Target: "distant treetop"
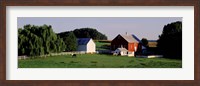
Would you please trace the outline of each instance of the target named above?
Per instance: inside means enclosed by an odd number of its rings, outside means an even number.
[[[103,34],[95,29],[93,28],[79,28],[81,29],[76,29],[72,31],[68,31],[59,33],[57,34],[62,38],[64,36],[66,36],[70,33],[68,32],[73,32],[77,38],[91,38],[95,40],[107,40],[107,36],[104,34]]]

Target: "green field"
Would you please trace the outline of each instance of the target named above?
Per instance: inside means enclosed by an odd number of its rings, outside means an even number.
[[[32,59],[20,60],[18,62],[18,67],[21,68],[181,68],[182,66],[182,60],[169,59],[163,58],[140,58],[121,56],[104,55],[96,54],[83,54],[81,55],[77,55],[77,57],[73,58],[69,55],[55,56],[51,56],[44,58],[39,57],[37,58]]]
[[[96,50],[110,50],[110,45],[111,43],[107,41],[95,41],[96,46]]]

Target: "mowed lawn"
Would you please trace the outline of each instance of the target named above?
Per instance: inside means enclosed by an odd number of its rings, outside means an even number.
[[[77,55],[77,57],[76,58],[72,58],[71,55],[54,56],[50,56],[45,58],[37,58],[33,59],[19,60],[18,63],[18,67],[21,68],[181,68],[182,66],[182,61],[180,60],[169,59],[163,58],[140,58],[121,56],[104,55],[96,54],[83,54],[81,55]]]

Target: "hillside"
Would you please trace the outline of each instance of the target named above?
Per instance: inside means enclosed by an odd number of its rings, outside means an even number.
[[[67,31],[56,34],[62,38],[66,36],[71,32],[73,32],[76,37],[79,38],[92,38],[94,40],[107,40],[107,36],[104,34],[100,32],[93,28],[79,28],[81,29],[76,29],[72,31]]]

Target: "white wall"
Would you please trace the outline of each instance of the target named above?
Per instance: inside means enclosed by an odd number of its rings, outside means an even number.
[[[92,39],[91,38],[87,45],[87,51],[85,52],[89,53],[93,53],[96,52],[96,45]]]
[[[123,51],[120,52],[121,56],[126,56],[127,54],[127,52]]]

